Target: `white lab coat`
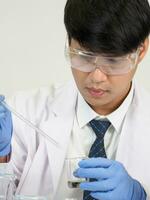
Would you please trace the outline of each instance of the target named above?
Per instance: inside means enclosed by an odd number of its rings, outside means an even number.
[[[25,117],[31,121],[56,141],[58,142],[59,146],[55,145],[43,137],[38,135],[35,131],[15,116],[13,116],[14,131],[12,145],[12,151],[11,164],[19,182],[18,181],[17,194],[40,195],[45,195],[49,194],[54,199],[58,184],[62,171],[65,157],[75,114],[75,107],[77,96],[77,90],[75,85],[72,81],[58,89],[55,88],[51,89],[42,88],[31,92],[32,93],[20,93],[14,97],[11,103],[14,108]],[[148,195],[150,195],[150,115],[150,96],[136,84],[133,102],[128,111],[124,120],[124,124],[121,133],[120,140],[116,156],[116,160],[122,162],[130,175],[138,180],[145,188]]]

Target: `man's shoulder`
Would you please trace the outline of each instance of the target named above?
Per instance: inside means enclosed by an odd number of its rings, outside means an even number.
[[[136,81],[135,88],[134,97],[132,103],[132,107],[134,110],[134,112],[139,113],[140,113],[140,116],[146,117],[146,115],[149,119],[150,117],[150,93],[142,86],[138,83]]]
[[[62,84],[52,84],[51,86],[35,88],[34,89],[19,91],[16,92],[7,100],[8,104],[19,111],[20,109],[25,112],[25,110],[30,109],[31,112],[33,109],[37,109],[44,108],[47,104],[47,103],[51,104],[53,102],[57,99],[60,98],[60,100],[69,94],[71,97],[71,95],[75,90],[76,92],[76,87],[74,82],[73,79]]]
[[[135,97],[137,101],[139,104],[143,104],[143,102],[146,104],[150,105],[149,103],[150,101],[150,92],[146,89],[140,84],[136,82],[135,85]]]

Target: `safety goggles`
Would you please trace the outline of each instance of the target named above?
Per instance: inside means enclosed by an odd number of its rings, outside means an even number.
[[[139,54],[140,50],[140,48],[139,48],[134,52],[127,55],[118,57],[103,55],[95,55],[93,52],[83,51],[82,50],[69,47],[66,42],[65,48],[65,52],[67,59],[70,63],[72,68],[76,69],[83,72],[91,72],[96,70],[94,69],[99,69],[104,73],[108,75],[119,75],[128,73],[131,69],[135,68]]]

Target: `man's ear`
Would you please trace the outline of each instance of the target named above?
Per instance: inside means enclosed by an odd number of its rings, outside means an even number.
[[[138,64],[142,61],[146,54],[148,50],[149,46],[149,38],[148,36],[142,44],[140,48],[139,58],[138,59]]]

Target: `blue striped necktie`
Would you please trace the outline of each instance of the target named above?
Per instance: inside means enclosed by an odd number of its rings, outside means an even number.
[[[90,121],[89,124],[95,133],[96,134],[96,138],[89,152],[89,156],[90,158],[95,157],[102,157],[106,158],[107,157],[106,154],[104,146],[104,136],[111,123],[109,121],[105,121],[97,120],[94,119]],[[90,196],[90,192],[88,191],[84,191],[83,200],[95,200],[94,198]],[[93,181],[91,178],[90,181]]]

